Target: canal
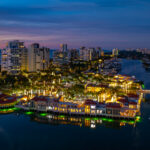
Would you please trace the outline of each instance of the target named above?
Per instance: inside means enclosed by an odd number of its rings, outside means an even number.
[[[81,150],[87,149],[94,150],[101,149],[108,150],[112,149],[117,150],[133,150],[150,149],[149,139],[150,133],[150,120],[147,118],[150,118],[150,99],[148,95],[147,95],[144,102],[142,103],[141,112],[141,121],[136,123],[130,122],[120,121],[116,121],[104,118],[101,119],[97,118],[89,119],[91,118],[71,118],[63,116],[57,116],[50,115],[46,118],[44,114],[38,115],[29,115],[22,113],[14,113],[10,114],[0,115],[0,148],[7,150],[37,150],[52,149],[58,150],[62,149],[67,150]],[[150,89],[150,72],[147,72],[143,67],[141,62],[137,60],[122,60],[122,69],[121,73],[135,76],[138,80],[143,80],[145,84],[145,88]]]

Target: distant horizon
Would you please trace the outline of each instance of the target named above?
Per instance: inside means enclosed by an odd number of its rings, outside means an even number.
[[[30,41],[29,43],[29,40],[27,41],[17,39],[14,39],[6,41],[4,43],[4,40],[2,45],[0,40],[0,49],[4,49],[6,46],[7,42],[11,41],[18,40],[21,42],[24,42],[24,45],[27,47],[34,43],[39,43],[41,47],[46,47],[50,49],[55,50],[60,49],[60,44],[64,44],[63,43],[59,43],[56,47],[54,47],[50,45],[50,46],[46,44],[44,44],[43,40],[42,42],[38,41]],[[100,45],[93,46],[95,45],[91,46],[81,45],[77,47],[70,46],[68,43],[64,43],[68,45],[68,49],[74,49],[72,48],[78,49],[83,46],[87,48],[93,48],[100,47],[105,50],[111,50],[115,48],[117,48],[121,50],[132,49],[136,49],[140,48],[141,49],[145,49],[145,48],[149,50],[150,50],[150,48],[144,47],[132,47],[120,48],[116,46],[117,47],[110,47],[112,48],[108,47],[103,47]]]

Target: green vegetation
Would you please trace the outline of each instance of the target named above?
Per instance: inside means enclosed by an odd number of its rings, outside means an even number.
[[[97,73],[95,73],[99,70],[94,70],[91,68],[97,68],[98,65],[104,61],[105,60],[100,60],[102,61],[90,61],[86,62],[82,61],[72,62],[69,64],[64,64],[60,66],[56,66],[51,62],[48,70],[34,73],[21,72],[21,73],[15,76],[4,73],[0,76],[0,89],[3,93],[13,95],[11,94],[20,95],[25,95],[29,96],[36,95],[49,95],[58,96],[63,95],[66,99],[70,100],[79,99],[77,98],[82,99],[82,97],[93,99],[103,98],[101,96],[105,94],[110,95],[110,97],[115,96],[113,95],[120,96],[124,96],[128,93],[120,85],[127,84],[126,81],[117,81],[117,84],[114,86],[108,86],[113,83],[114,83],[114,77]],[[98,91],[86,91],[86,87],[85,86],[87,83],[91,83],[98,86],[100,85],[104,86],[106,85],[107,86]],[[138,84],[140,83],[136,83],[129,87],[127,88],[131,91],[135,91],[139,89]]]

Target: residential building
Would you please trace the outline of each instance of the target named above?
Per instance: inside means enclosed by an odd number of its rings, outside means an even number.
[[[89,61],[90,59],[90,54],[88,50],[87,51],[86,47],[81,47],[79,50],[79,54],[80,60]]]
[[[17,74],[21,71],[26,71],[24,70],[28,71],[28,61],[27,57],[28,55],[28,51],[26,47],[24,46],[24,42],[21,42],[17,40],[13,41],[8,42],[6,48],[1,51],[1,70],[2,72],[5,71],[10,74]]]
[[[81,47],[79,51],[80,60],[82,60],[86,61],[99,59],[101,55],[101,48],[95,48],[97,49],[93,48],[89,48]]]
[[[29,64],[29,72],[34,72],[46,70],[48,69],[50,61],[50,53],[49,48],[43,47],[41,48],[39,44],[37,43],[32,44],[29,48],[28,58]]]

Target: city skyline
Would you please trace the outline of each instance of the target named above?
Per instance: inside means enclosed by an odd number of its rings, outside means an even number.
[[[70,48],[79,48],[80,46],[95,47],[100,46],[104,48],[111,48],[116,47],[121,48],[150,48],[149,42],[150,34],[149,8],[150,4],[149,0],[100,0],[102,1],[94,0],[93,1],[87,0],[76,0],[72,2],[68,0],[24,0],[20,1],[16,0],[11,1],[9,0],[2,0],[0,3],[0,13],[1,17],[0,32],[0,48],[5,47],[5,42],[13,40],[20,40],[25,42],[29,44],[36,42],[40,43],[42,45],[47,46],[51,48],[58,48],[61,43],[67,43]]]

